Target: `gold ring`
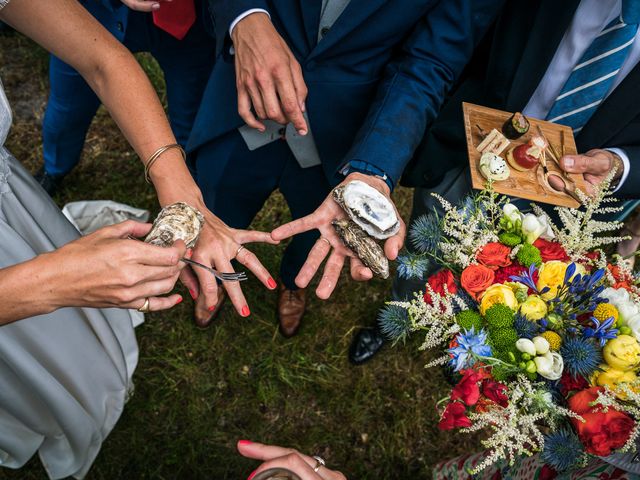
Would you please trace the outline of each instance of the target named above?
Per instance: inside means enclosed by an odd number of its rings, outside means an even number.
[[[148,297],[145,300],[144,304],[139,308],[137,309],[139,312],[146,313],[150,312],[150,301]]]
[[[321,240],[325,242],[330,246],[328,247],[332,247],[332,246],[329,240],[322,236],[321,237],[320,235],[319,240]]]
[[[244,249],[246,248],[242,245],[240,245],[236,252],[235,257],[233,258],[237,258],[240,253],[243,249]]]
[[[322,457],[318,456],[313,456],[312,458],[316,460],[316,464],[313,468],[313,471],[317,473],[320,468],[327,465],[326,464],[325,460]]]

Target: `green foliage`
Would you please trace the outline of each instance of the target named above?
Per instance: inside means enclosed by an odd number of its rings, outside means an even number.
[[[499,236],[499,241],[503,244],[509,247],[514,247],[522,243],[522,237],[516,233],[512,232],[502,232]]]
[[[465,310],[460,312],[456,316],[456,323],[460,326],[461,330],[466,331],[471,330],[472,326],[476,332],[483,328],[483,321],[482,317],[478,311],[472,310]]]
[[[516,257],[519,262],[523,265],[528,267],[534,264],[539,267],[542,263],[542,260],[540,252],[538,248],[530,244],[524,243],[517,253]]]
[[[503,304],[495,304],[488,309],[485,313],[485,319],[488,325],[489,331],[493,330],[512,327],[514,323],[515,314],[511,308]]]

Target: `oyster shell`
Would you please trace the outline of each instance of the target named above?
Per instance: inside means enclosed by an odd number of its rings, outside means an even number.
[[[382,240],[391,237],[399,231],[400,225],[395,209],[391,201],[376,189],[361,181],[355,180],[333,189],[333,198],[344,210],[352,220],[371,236]]]
[[[183,240],[188,248],[193,248],[197,241],[204,222],[204,217],[200,212],[182,201],[164,207],[157,216],[150,232],[145,239],[145,242],[155,245],[165,247],[171,246],[178,240]]]
[[[337,233],[345,245],[355,253],[365,266],[371,269],[374,274],[385,279],[389,277],[389,262],[379,244],[373,239],[357,224],[353,221],[344,219],[342,220],[334,220],[332,224]]]

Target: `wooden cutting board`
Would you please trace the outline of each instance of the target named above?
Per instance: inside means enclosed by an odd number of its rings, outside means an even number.
[[[473,188],[481,190],[485,187],[487,181],[479,171],[479,162],[481,154],[475,149],[483,139],[478,126],[487,133],[494,129],[501,131],[503,124],[513,115],[511,113],[464,102],[463,107],[464,119],[468,151]],[[578,201],[564,192],[557,191],[547,186],[541,178],[542,169],[537,167],[526,171],[518,171],[510,166],[511,174],[506,181],[494,181],[493,186],[494,190],[502,194],[560,206],[576,208],[580,206]],[[564,132],[564,154],[577,154],[577,150],[571,127],[527,117],[530,124],[529,131],[519,139],[510,140],[511,144],[501,155],[506,160],[506,152],[512,147],[528,142],[531,137],[538,134],[536,126],[539,125],[547,140],[555,147],[556,151],[561,152],[561,132]],[[585,191],[585,182],[582,175],[570,174],[576,185],[580,190]],[[550,172],[556,172],[560,169],[547,152],[547,166]]]

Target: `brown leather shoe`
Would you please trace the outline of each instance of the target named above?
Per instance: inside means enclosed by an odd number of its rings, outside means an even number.
[[[296,334],[300,326],[301,321],[306,309],[306,289],[288,290],[282,284],[280,288],[277,312],[278,316],[281,334],[286,338],[290,338]]]
[[[217,302],[212,314],[207,320],[199,320],[194,314],[194,321],[197,327],[201,329],[207,329],[219,315],[223,305],[227,297],[225,289],[222,287],[218,287],[217,298]]]

